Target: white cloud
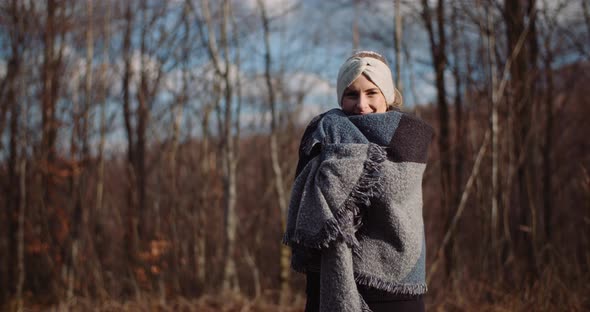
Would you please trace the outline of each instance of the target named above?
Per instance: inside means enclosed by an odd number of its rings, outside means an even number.
[[[112,95],[120,95],[122,91],[121,86],[124,69],[124,59],[120,57],[110,64],[93,65],[91,69],[93,78],[95,83],[104,83]],[[67,57],[69,64],[67,68],[65,84],[66,89],[74,93],[83,84],[86,76],[87,66],[86,58],[78,53],[70,47],[66,46],[64,49],[64,53]],[[155,80],[161,63],[149,55],[143,55],[137,50],[132,52],[131,59],[131,63],[132,79],[130,83],[130,88],[132,93],[136,92],[140,77],[140,72],[143,68],[149,80]],[[164,81],[172,78],[163,77]]]
[[[311,94],[316,95],[323,95],[331,93],[335,93],[334,86],[324,79],[318,75],[314,73],[306,72],[297,72],[290,75],[287,81],[287,88],[291,91],[299,91],[303,89],[308,89]]]
[[[158,74],[159,68],[161,67],[161,63],[153,57],[149,55],[142,55],[138,50],[134,50],[132,54],[131,59],[131,70],[133,73],[134,81],[132,82],[136,84],[139,82],[139,78],[142,71],[147,75],[147,80],[155,80]]]
[[[268,16],[270,17],[284,14],[286,12],[291,8],[298,5],[300,1],[298,0],[263,0],[263,5],[264,3]],[[238,3],[242,5],[246,8],[253,11],[259,11],[258,4],[258,0],[237,0]]]
[[[285,93],[290,94],[304,93],[306,97],[313,96],[321,96],[332,93],[335,93],[334,88],[329,82],[314,73],[299,71],[301,72],[289,73],[285,74],[285,78],[282,80],[283,84],[282,86],[276,86],[278,91],[283,90]],[[242,95],[248,98],[265,98],[267,95],[267,88],[265,75],[261,73],[249,75],[243,73],[241,74],[243,90]],[[275,76],[274,78],[273,83],[278,83]]]
[[[275,90],[279,91],[284,90],[285,94],[277,93],[277,100],[283,105],[294,105],[299,103],[293,103],[293,99],[289,100],[287,94],[291,95],[300,93],[304,93],[303,103],[300,103],[298,116],[296,122],[302,125],[306,124],[315,116],[328,109],[337,106],[332,106],[328,107],[318,103],[334,103],[335,93],[334,87],[327,81],[314,73],[300,71],[298,72],[285,74],[285,78],[282,85]],[[251,129],[258,130],[267,128],[270,120],[270,114],[266,106],[256,106],[242,112],[240,118],[241,125],[245,129]],[[264,102],[267,96],[267,90],[265,76],[261,73],[248,76],[247,79],[243,79],[243,96],[251,99],[259,104]]]
[[[543,11],[547,10],[549,16],[553,16],[557,12],[559,13],[556,17],[559,22],[565,22],[572,21],[578,18],[582,18],[583,11],[580,3],[576,1],[566,0],[562,0],[560,1],[543,1],[537,2],[537,7],[539,11]]]
[[[240,115],[240,122],[241,128],[250,129],[259,129],[261,126],[266,128],[270,121],[270,113],[268,110],[263,112],[253,112],[255,111],[242,112]]]
[[[309,103],[304,103],[303,108],[298,117],[299,117],[297,121],[300,125],[305,125],[309,123],[313,117],[314,117],[326,111],[328,108],[321,104],[309,102]],[[331,108],[336,108],[335,106]]]
[[[132,52],[130,65],[132,74],[130,84],[130,92],[133,94],[137,92],[137,87],[140,82],[140,76],[142,68],[145,71],[148,81],[154,81],[157,77],[160,66],[160,62],[155,58],[149,55],[141,55],[138,49]],[[103,79],[112,96],[119,96],[122,92],[122,79],[125,69],[125,65],[123,57],[118,57],[109,64],[103,64],[100,70],[97,69],[96,77],[101,77],[98,79]],[[179,73],[173,72],[167,73],[163,71],[161,79],[162,85],[166,88],[174,88],[182,85],[177,82],[179,82]],[[82,77],[85,70],[84,66],[80,69]]]

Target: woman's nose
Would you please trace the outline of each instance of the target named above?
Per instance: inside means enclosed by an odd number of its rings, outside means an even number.
[[[369,100],[366,96],[362,95],[360,95],[357,102],[357,109],[358,107],[359,111],[362,111],[369,107]]]

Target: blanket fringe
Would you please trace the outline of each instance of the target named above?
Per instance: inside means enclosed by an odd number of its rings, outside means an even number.
[[[284,235],[282,241],[285,245],[293,247],[295,245],[302,246],[308,248],[318,249],[327,248],[331,245],[329,244],[343,236],[342,235],[340,228],[336,219],[330,219],[325,222],[323,228],[319,232],[309,238],[309,235],[296,230],[291,237],[287,231]]]
[[[358,255],[360,246],[355,234],[362,225],[362,219],[371,203],[371,199],[382,192],[381,175],[383,166],[383,162],[388,158],[385,150],[377,144],[369,143],[367,151],[367,158],[364,163],[362,173],[349,196],[345,201],[341,208],[336,210],[334,214],[339,225],[345,241],[355,254]]]
[[[384,281],[376,277],[358,274],[355,274],[355,280],[358,284],[374,288],[392,293],[402,294],[415,295],[423,294],[427,292],[427,284],[398,284]]]
[[[285,232],[282,241],[282,243],[294,249],[304,247],[302,248],[320,249],[327,248],[335,241],[342,239],[357,257],[360,252],[360,244],[355,234],[362,225],[362,219],[365,211],[370,206],[371,198],[378,195],[382,190],[382,185],[380,179],[383,163],[387,158],[386,151],[378,145],[370,143],[367,150],[367,158],[363,164],[363,171],[355,186],[342,206],[333,212],[335,218],[327,220],[321,230],[311,237],[307,234],[297,230],[293,233]],[[292,262],[291,267],[296,271],[300,273],[305,273],[309,264]]]
[[[351,248],[354,253],[358,255],[360,245],[355,235],[356,231],[362,226],[362,221],[363,211],[369,207],[371,202],[371,198],[379,194],[383,188],[380,179],[383,163],[387,158],[386,151],[381,147],[376,144],[368,143],[367,158],[363,164],[363,169],[362,173],[350,194],[341,207],[333,212],[334,218],[326,221],[322,229],[317,233],[311,237],[307,234],[296,230],[291,236],[287,231],[284,235],[282,242],[286,245],[290,246],[297,245],[309,248],[317,249],[328,248],[332,242],[341,239]]]

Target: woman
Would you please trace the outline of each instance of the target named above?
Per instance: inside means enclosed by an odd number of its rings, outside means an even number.
[[[338,75],[337,92],[340,109],[334,109],[314,118],[304,133],[300,147],[300,157],[290,203],[284,242],[293,248],[292,267],[296,270],[307,274],[307,311],[425,311],[422,296],[426,291],[425,276],[425,245],[422,215],[422,177],[426,163],[428,146],[433,134],[432,128],[420,120],[399,110],[401,95],[394,86],[390,69],[382,56],[370,50],[354,53],[341,67]]]

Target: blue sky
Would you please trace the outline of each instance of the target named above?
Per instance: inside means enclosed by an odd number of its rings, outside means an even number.
[[[271,45],[273,61],[273,71],[286,73],[282,79],[287,89],[294,92],[302,88],[307,94],[304,100],[304,111],[301,122],[305,122],[316,114],[336,106],[335,82],[339,66],[352,51],[352,23],[355,12],[351,0],[318,1],[314,0],[265,0],[271,20]],[[410,66],[402,56],[402,75],[405,106],[410,109],[416,103],[422,104],[434,101],[436,94],[429,44],[417,9],[403,5],[404,25],[403,45],[407,48],[412,62]],[[233,75],[240,75],[244,86],[244,93],[261,101],[266,94],[265,83],[262,77],[264,70],[264,46],[261,24],[256,0],[233,0],[234,12],[237,18],[240,37],[242,64],[239,72],[235,70]],[[378,50],[394,65],[393,35],[394,31],[393,23],[394,9],[392,0],[361,1],[357,11],[360,31],[360,49]],[[109,110],[117,116],[111,134],[112,143],[124,139],[122,116],[120,108],[122,61],[119,49],[121,29],[113,28],[111,66],[108,70],[111,96]],[[182,85],[179,68],[169,69],[163,81],[158,113],[163,112],[163,119],[153,125],[155,133],[166,130],[168,120],[165,111],[172,98],[169,94]],[[192,56],[190,88],[201,91],[194,94],[193,101],[200,101],[199,97],[208,91],[202,82],[212,75],[206,56],[201,50]],[[79,88],[84,76],[85,50],[67,46],[69,67],[67,86],[71,89]],[[244,127],[253,122],[258,124],[266,118],[266,109],[261,103],[243,106],[242,123]],[[570,25],[582,17],[576,1],[566,5],[557,20],[564,25]],[[176,20],[175,15],[185,1],[170,1],[171,14],[161,23],[170,29]],[[139,68],[139,60],[143,58],[148,67],[156,67],[158,60],[151,56],[141,56],[136,45],[133,54],[134,68]],[[454,89],[451,72],[447,70],[446,75],[449,97],[453,96]],[[102,62],[101,47],[97,45],[95,51],[97,58],[95,69]],[[4,75],[7,60],[0,58],[0,76]],[[480,39],[478,33],[472,33],[472,38],[464,37],[477,43]],[[198,113],[198,103],[195,103],[196,112],[187,110],[186,115]],[[548,1],[546,5],[553,6],[562,1]],[[213,11],[217,2],[211,1]],[[540,0],[539,7],[543,6],[545,2]],[[409,2],[419,6],[419,1]],[[194,24],[190,31],[196,33]],[[477,60],[481,66],[484,60]],[[410,72],[415,76],[412,82]],[[40,60],[30,60],[36,64]],[[155,32],[151,37],[158,38]],[[197,39],[195,46],[201,44]]]

